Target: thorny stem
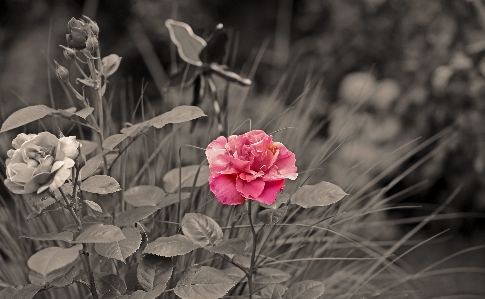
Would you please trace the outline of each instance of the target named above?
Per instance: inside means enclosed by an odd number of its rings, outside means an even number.
[[[89,256],[90,254],[87,250],[87,244],[85,243],[83,243],[83,253],[85,256],[86,262],[86,266],[89,278],[90,290],[93,297],[93,299],[97,299],[99,298],[96,290],[96,286],[94,278],[90,260]]]
[[[90,290],[93,297],[93,299],[99,299],[96,289],[96,286],[94,278],[88,251],[87,250],[87,245],[86,243],[82,243],[83,247],[83,253],[85,256],[86,261],[85,265],[86,267],[86,271],[88,274],[89,278]],[[69,202],[65,194],[62,190],[61,188],[57,189],[59,190],[66,204],[66,206],[70,212],[74,219],[77,225],[79,230],[83,229],[82,228],[82,223],[81,221],[74,211],[72,206]],[[74,185],[73,190],[76,190],[76,187]],[[52,195],[54,195],[53,193],[52,191]]]
[[[61,188],[57,189],[59,190],[63,198],[66,205],[66,207],[69,211],[74,219],[76,223],[78,230],[81,230],[82,228],[82,223],[81,221],[75,212],[73,208],[72,204],[70,204],[65,194],[62,190]],[[53,194],[52,192],[52,196],[56,196]]]
[[[250,200],[246,200],[249,221],[253,238],[252,250],[250,262],[250,266],[247,277],[248,277],[249,297],[250,299],[252,298],[253,290],[252,274],[253,274],[255,263],[255,258],[257,242],[257,238],[258,236],[255,230],[252,218],[252,208],[251,210],[252,203]]]

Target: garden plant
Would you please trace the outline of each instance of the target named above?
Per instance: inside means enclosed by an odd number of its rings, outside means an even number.
[[[288,108],[265,122],[251,118],[239,123],[234,115],[243,110],[243,95],[253,82],[231,71],[224,63],[227,53],[228,35],[222,25],[218,25],[207,39],[195,35],[189,25],[171,20],[165,22],[180,57],[186,64],[169,82],[175,98],[190,86],[192,104],[157,108],[164,112],[147,119],[145,111],[141,120],[133,117],[121,127],[113,116],[113,97],[109,93],[109,77],[117,71],[122,59],[116,54],[102,56],[98,39],[100,32],[97,23],[85,16],[81,19],[73,18],[67,24],[66,45],[61,46],[66,60],[55,64],[55,71],[72,107],[65,110],[39,105],[25,107],[11,114],[1,126],[2,133],[37,121],[45,128],[38,133],[20,133],[12,141],[12,147],[6,154],[4,183],[14,203],[13,211],[5,210],[13,220],[11,232],[1,232],[0,241],[6,245],[0,258],[2,288],[0,298],[128,298],[132,299],[167,298],[199,299],[222,298],[365,298],[382,295],[387,298],[421,297],[406,284],[422,276],[433,275],[434,264],[417,274],[409,274],[396,264],[404,254],[395,255],[396,250],[444,208],[446,203],[422,221],[404,237],[387,247],[358,235],[368,216],[393,208],[386,205],[392,198],[385,198],[385,189],[373,189],[373,182],[358,190],[344,190],[334,183],[318,179],[314,174],[338,147],[333,139],[310,163],[304,155],[310,137],[318,131],[303,121],[300,129],[284,125],[271,132],[265,130],[283,123],[283,118],[303,119],[311,106],[300,99],[312,96],[309,89],[291,107],[298,106],[300,115],[290,114]],[[47,131],[41,120],[48,116],[71,123],[69,130]],[[12,262],[23,265],[25,269],[16,274],[6,270]],[[81,76],[74,79],[63,63],[73,65]],[[428,144],[450,134],[447,130],[434,137]],[[209,103],[211,108],[204,111],[198,106]],[[143,94],[136,107],[144,107]],[[410,155],[423,148],[425,144],[411,151]]]

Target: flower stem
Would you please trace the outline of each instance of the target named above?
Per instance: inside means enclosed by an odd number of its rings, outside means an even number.
[[[59,190],[63,198],[66,205],[66,207],[69,211],[74,219],[76,223],[78,230],[81,230],[82,228],[82,223],[81,221],[75,212],[73,208],[72,204],[70,204],[66,196],[62,190],[61,188],[57,189]],[[52,195],[53,196],[54,196],[53,192]]]
[[[252,218],[252,208],[251,210],[252,203],[250,200],[246,200],[249,221],[253,238],[252,250],[250,262],[250,266],[247,277],[248,277],[249,297],[250,299],[252,298],[253,290],[253,286],[252,275],[254,270],[255,262],[255,258],[257,242],[257,238],[258,236],[255,230]]]
[[[96,286],[93,273],[89,256],[90,255],[88,251],[87,250],[87,244],[85,243],[83,243],[83,254],[85,255],[86,263],[86,269],[88,273],[89,279],[90,288],[93,299],[97,299],[99,298],[96,290]]]

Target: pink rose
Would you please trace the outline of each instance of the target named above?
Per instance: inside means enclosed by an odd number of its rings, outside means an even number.
[[[206,155],[209,163],[210,173],[209,179],[210,189],[221,203],[231,205],[243,204],[247,198],[267,204],[272,204],[276,200],[277,192],[283,190],[285,177],[294,181],[297,177],[297,169],[295,165],[295,155],[281,143],[272,141],[272,136],[260,130],[254,130],[242,135],[233,135],[226,138],[222,136],[211,142],[206,149]]]
[[[74,160],[77,156],[79,144],[74,137],[64,137],[60,140],[52,134],[47,132],[43,132],[39,134],[20,134],[11,142],[14,148],[7,152],[8,157],[6,161],[7,174],[7,178],[4,183],[13,193],[20,194],[40,193],[49,188],[52,192],[64,184],[66,180],[70,178]]]

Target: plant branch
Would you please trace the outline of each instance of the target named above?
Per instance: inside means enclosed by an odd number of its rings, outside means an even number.
[[[257,238],[258,236],[255,230],[252,218],[252,208],[251,210],[252,203],[250,200],[246,200],[249,221],[253,238],[252,250],[250,262],[250,267],[248,273],[248,277],[249,297],[250,299],[252,298],[253,290],[252,273],[253,274],[255,263],[255,258],[257,242]]]
[[[70,204],[65,194],[62,190],[61,188],[57,189],[59,190],[64,200],[66,207],[69,211],[74,219],[76,223],[78,230],[81,230],[82,228],[82,223],[81,221],[75,212],[73,208],[72,204]],[[55,196],[52,191],[52,195],[55,199]]]
[[[96,286],[93,274],[90,260],[89,255],[90,255],[88,251],[87,250],[87,244],[85,243],[83,243],[83,254],[85,255],[86,261],[86,269],[88,273],[89,278],[90,290],[93,297],[93,299],[97,299],[99,298],[96,290]]]

